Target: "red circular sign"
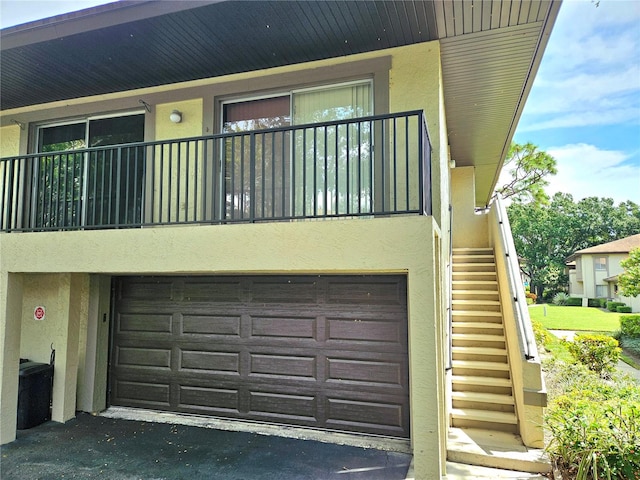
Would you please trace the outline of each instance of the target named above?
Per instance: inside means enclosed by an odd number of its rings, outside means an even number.
[[[37,320],[43,320],[45,317],[45,308],[42,306],[37,306],[34,310],[34,319]]]

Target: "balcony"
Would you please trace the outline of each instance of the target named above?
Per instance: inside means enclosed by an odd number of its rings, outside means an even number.
[[[0,159],[0,227],[2,232],[23,232],[147,227],[165,225],[210,224],[385,216],[401,214],[431,215],[431,148],[423,112],[413,111],[346,120],[181,139],[41,153]]]

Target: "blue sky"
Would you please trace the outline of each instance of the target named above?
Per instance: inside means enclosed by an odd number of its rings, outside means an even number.
[[[592,196],[613,198],[616,202],[631,200],[640,204],[640,0],[601,0],[598,5],[590,0],[564,0],[534,84],[517,129],[514,140],[519,143],[532,142],[555,157],[558,163],[558,174],[550,179],[549,193],[561,192],[570,193],[577,199]]]
[[[631,200],[640,205],[640,0],[564,0],[514,139],[518,143],[532,142],[555,157],[558,162],[558,174],[550,179],[549,194],[559,191],[572,194],[576,200],[589,196],[610,197],[617,202]],[[109,2],[102,0],[85,1],[30,0],[0,0],[0,26],[5,27]]]

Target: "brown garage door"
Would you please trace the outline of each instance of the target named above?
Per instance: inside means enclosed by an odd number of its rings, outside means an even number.
[[[111,404],[217,416],[404,437],[409,437],[406,277],[386,276],[126,277],[117,280],[110,387]]]

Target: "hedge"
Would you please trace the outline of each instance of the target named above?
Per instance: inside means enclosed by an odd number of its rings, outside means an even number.
[[[620,317],[621,330],[622,334],[627,336],[634,337],[640,337],[640,315],[624,315]]]
[[[617,307],[621,306],[625,306],[625,303],[621,302],[608,301],[607,304],[607,309],[612,312],[616,312],[617,311]]]
[[[569,297],[566,301],[565,305],[568,306],[582,306],[582,298],[580,297]]]
[[[588,307],[594,307],[598,308],[601,307],[601,300],[603,299],[595,298],[589,298],[588,301]]]
[[[632,312],[632,308],[629,306],[618,306],[615,310],[619,313],[630,313]]]

